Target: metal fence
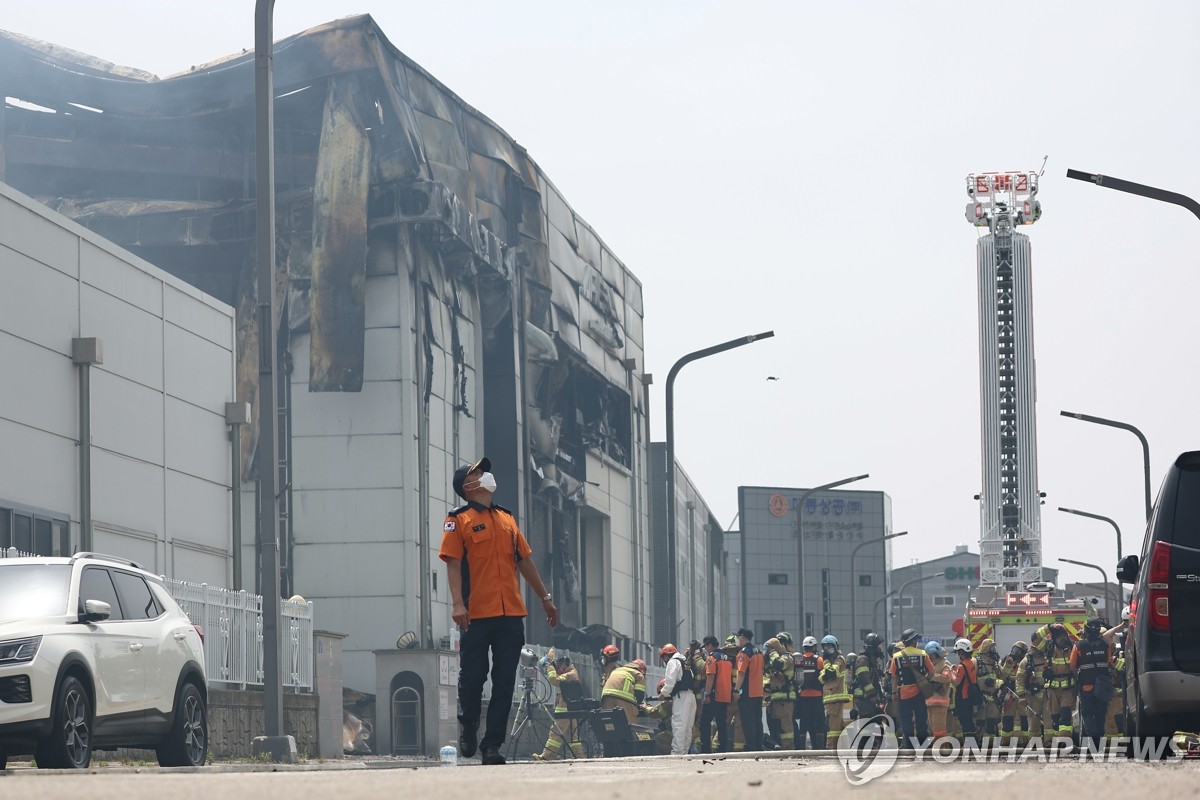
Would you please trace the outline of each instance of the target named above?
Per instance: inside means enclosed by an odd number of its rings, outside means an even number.
[[[167,578],[164,584],[192,621],[204,630],[206,669],[209,683],[223,684],[237,688],[264,684],[263,655],[262,598],[258,595]],[[313,686],[313,609],[311,602],[281,600],[282,649],[279,655],[283,686],[298,691],[311,691]]]

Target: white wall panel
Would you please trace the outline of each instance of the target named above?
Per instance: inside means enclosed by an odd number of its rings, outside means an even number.
[[[30,199],[5,186],[4,196],[0,196],[0,241],[6,247],[24,254],[41,263],[73,277],[78,277],[79,237],[70,228],[79,231],[83,230],[57,214],[53,214]]]
[[[168,556],[170,566],[167,571],[170,577],[194,583],[205,583],[215,587],[229,587],[233,583],[229,574],[231,566],[228,560],[221,554],[213,553],[205,549],[192,546],[189,542],[176,541],[171,543]],[[253,580],[248,585],[253,586]]]
[[[194,476],[213,483],[231,485],[231,460],[230,445],[227,438],[216,435],[217,431],[225,430],[223,406],[219,413],[195,406],[173,397],[165,396],[165,466],[173,470]]]
[[[78,496],[77,491],[78,481],[77,447],[74,438],[66,438],[35,429],[17,422],[0,418],[0,441],[3,445],[3,455],[0,459],[0,499],[68,515],[77,520]]]
[[[397,568],[403,557],[403,546],[398,542],[381,542],[348,544],[335,542],[297,546],[295,553],[297,561],[303,561],[306,578],[305,586],[310,587],[306,599],[314,599],[313,593],[323,596],[350,596],[364,594],[384,595],[399,592],[400,578]]]
[[[161,537],[163,532],[165,475],[162,468],[120,456],[94,447],[92,454],[93,481],[92,490],[93,518],[98,523],[106,522],[119,527],[155,533]],[[78,509],[74,509],[73,518],[78,518]]]
[[[393,381],[364,382],[362,392],[308,392],[306,386],[293,386],[292,395],[293,420],[303,420],[303,427],[294,431],[294,436],[347,436],[359,434],[397,434],[401,432],[401,421],[398,413],[401,388],[399,382]]]
[[[163,337],[164,345],[171,356],[166,359],[164,389],[168,394],[204,408],[224,413],[224,403],[231,400],[233,377],[230,352],[202,338],[174,326],[167,326]]]
[[[368,328],[401,327],[401,312],[398,300],[400,295],[399,277],[396,273],[388,275],[369,276],[366,281],[364,298],[365,320]]]
[[[123,376],[152,388],[161,390],[163,386],[163,326],[160,318],[90,286],[84,285],[80,289],[80,336],[101,338],[104,346],[104,363],[96,368]]]
[[[80,268],[79,273],[81,282],[96,288],[160,318],[163,314],[163,287],[162,280],[115,254],[88,241],[81,241],[79,253]],[[126,258],[135,258],[130,254],[126,254]]]
[[[134,561],[149,571],[159,574],[163,573],[163,566],[159,554],[156,540],[147,536],[141,536],[128,532],[106,528],[98,522],[93,528],[93,543],[94,551],[119,556]]]
[[[400,363],[401,331],[397,328],[370,328],[365,331],[364,350],[364,381],[398,380],[401,376]]]
[[[399,435],[364,435],[348,437],[295,437],[293,443],[293,481],[295,489],[360,489],[397,487],[401,485],[401,449],[409,445],[407,438]]]
[[[228,552],[231,545],[230,525],[231,499],[228,487],[169,470],[166,473],[166,506],[167,524],[166,537],[168,541],[179,539]]]
[[[4,365],[7,377],[0,381],[0,418],[21,422],[34,428],[75,439],[78,433],[77,406],[78,398],[77,369],[67,357],[0,331],[0,364]]]
[[[212,299],[189,287],[185,288],[166,285],[163,292],[164,314],[166,321],[204,338],[230,352],[234,349],[234,328],[228,310]]]
[[[71,349],[71,339],[75,337],[78,325],[77,281],[63,273],[50,269],[24,255],[0,246],[0,323],[4,330],[16,336],[69,356]]]
[[[91,373],[92,446],[108,450],[161,466],[164,452],[164,422],[163,395],[159,392],[100,369],[93,369]]]
[[[401,537],[400,522],[403,514],[404,492],[399,488],[331,491],[321,490],[293,490],[293,498],[296,521],[296,544],[339,542],[367,542],[396,541]]]

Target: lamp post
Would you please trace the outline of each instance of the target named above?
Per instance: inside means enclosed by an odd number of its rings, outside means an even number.
[[[1122,557],[1122,537],[1120,529],[1117,523],[1112,518],[1075,509],[1059,507],[1059,511],[1102,521],[1106,522],[1112,526],[1116,532],[1117,548],[1117,560],[1120,561]]]
[[[872,615],[873,628],[878,632],[879,628],[878,624],[879,620],[878,616],[879,606],[888,599],[897,594],[896,590],[892,590],[875,601],[873,608]],[[883,636],[888,644],[892,643],[892,639],[887,629],[888,626],[885,623]]]
[[[281,665],[282,637],[281,620],[278,486],[281,467],[278,434],[277,376],[275,270],[274,106],[272,65],[273,53],[273,0],[255,0],[255,164],[257,307],[259,424],[258,469],[260,485],[260,524],[262,547],[261,569],[265,739],[254,743],[256,755],[261,745],[275,761],[290,760],[284,728]]]
[[[1182,206],[1200,218],[1200,203],[1185,195],[1104,175],[1083,172],[1078,170],[1067,169],[1067,178],[1093,183],[1098,186],[1112,189]]]
[[[854,645],[858,641],[856,596],[857,580],[855,569],[855,559],[858,551],[863,547],[871,544],[880,543],[908,534],[907,530],[867,540],[855,546],[852,550],[850,558],[851,636],[850,644]],[[886,557],[885,559],[884,569],[887,570]]]
[[[775,336],[773,330],[746,336],[686,354],[674,363],[668,374],[665,393],[666,443],[667,455],[666,474],[667,478],[666,495],[667,519],[667,574],[668,584],[666,616],[668,632],[676,630],[677,602],[676,561],[675,463],[673,410],[674,402],[674,382],[680,370],[691,362]]]
[[[944,573],[936,572],[930,575],[918,577],[905,582],[897,592],[898,612],[898,626],[904,631],[903,620],[903,600],[906,589],[913,584],[924,582],[924,581],[944,576]]]
[[[1101,573],[1102,578],[1105,591],[1106,615],[1116,606],[1112,602],[1107,575],[1103,569],[1097,565],[1072,559],[1060,558],[1059,561],[1085,567],[1095,569]]]
[[[1144,498],[1146,520],[1148,521],[1152,512],[1149,447],[1147,439],[1140,430],[1130,424],[1074,412],[1060,411],[1060,415],[1077,419],[1084,421],[1130,431],[1139,439],[1143,450]]]
[[[807,490],[801,494],[797,504],[796,528],[797,538],[797,557],[798,573],[797,577],[799,628],[808,634],[804,611],[804,565],[803,510],[806,499],[815,493],[847,484],[868,478],[870,474],[863,474],[820,485]],[[747,594],[743,571],[742,589],[743,593],[743,613],[744,613]],[[743,570],[745,562],[745,540],[743,536],[742,542]]]

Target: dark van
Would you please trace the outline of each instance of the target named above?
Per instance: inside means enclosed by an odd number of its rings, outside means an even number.
[[[1126,687],[1125,704],[1128,735],[1140,737],[1170,736],[1175,730],[1200,731],[1200,450],[1182,453],[1168,470],[1148,523],[1141,554],[1128,556],[1117,564],[1118,581],[1133,584],[1128,632],[1125,637]]]

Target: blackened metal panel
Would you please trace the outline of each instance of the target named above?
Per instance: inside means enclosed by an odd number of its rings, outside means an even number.
[[[331,80],[324,110],[313,204],[310,378],[309,391],[361,391],[363,376],[365,321],[364,294],[365,284],[370,145],[353,101],[359,81],[352,76]]]

